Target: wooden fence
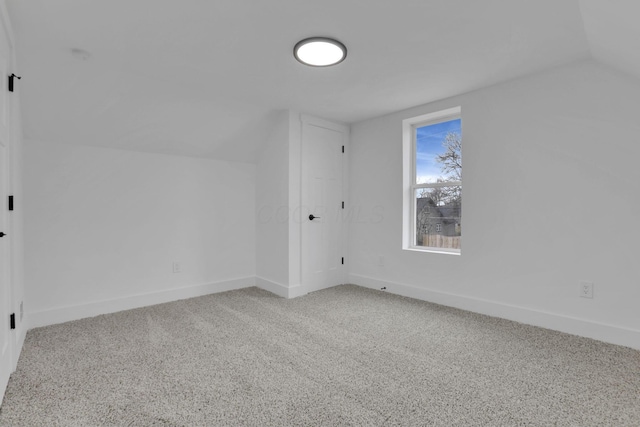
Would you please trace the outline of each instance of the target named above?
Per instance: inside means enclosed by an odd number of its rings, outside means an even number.
[[[461,236],[444,236],[437,234],[432,234],[428,235],[423,235],[422,246],[442,248],[460,249]]]

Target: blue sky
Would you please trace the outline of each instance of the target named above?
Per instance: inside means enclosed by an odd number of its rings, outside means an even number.
[[[442,143],[447,133],[452,132],[461,134],[461,119],[448,121],[417,128],[417,136],[416,140],[417,144],[416,167],[417,183],[421,183],[436,182],[436,179],[442,175],[440,165],[436,160],[436,156],[443,153],[445,150]]]

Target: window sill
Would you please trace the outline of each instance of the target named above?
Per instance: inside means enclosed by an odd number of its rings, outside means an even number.
[[[403,248],[403,250],[410,251],[428,253],[432,253],[450,255],[455,255],[459,256],[461,255],[461,251],[452,251],[444,249],[421,247],[409,247],[407,248]]]

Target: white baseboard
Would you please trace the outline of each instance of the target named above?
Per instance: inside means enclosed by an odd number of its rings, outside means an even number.
[[[255,282],[256,286],[260,288],[275,294],[281,297],[289,299],[298,297],[306,294],[302,286],[297,285],[290,287],[286,285],[273,281],[259,277],[256,277]]]
[[[288,286],[280,283],[262,278],[256,276],[255,283],[257,287],[267,291],[284,298],[288,298]]]
[[[126,310],[211,294],[255,286],[255,276],[247,277],[200,285],[185,287],[123,297],[121,298],[92,302],[84,304],[54,308],[36,312],[32,312],[27,315],[29,329],[49,325]]]
[[[478,313],[563,332],[640,350],[640,330],[617,326],[529,308],[432,290],[409,285],[385,281],[360,275],[349,274],[349,283],[368,288],[379,290],[386,286],[386,292],[457,308]]]

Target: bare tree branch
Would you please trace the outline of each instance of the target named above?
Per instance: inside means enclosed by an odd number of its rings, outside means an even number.
[[[441,165],[442,174],[448,175],[447,179],[461,181],[462,175],[461,149],[462,141],[460,133],[448,132],[442,144],[446,151],[442,154],[437,156],[436,159]]]

